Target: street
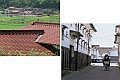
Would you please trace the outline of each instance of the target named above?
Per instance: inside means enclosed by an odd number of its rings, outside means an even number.
[[[102,67],[100,63],[96,64],[98,65],[94,64],[94,67],[92,63],[92,65],[85,68],[79,71],[73,72],[70,74],[62,77],[62,80],[120,80],[120,72],[117,65],[116,64],[112,64],[109,71],[105,71],[103,67],[103,65]]]

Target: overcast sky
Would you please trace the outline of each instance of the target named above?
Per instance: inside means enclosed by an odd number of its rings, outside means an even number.
[[[102,46],[100,47],[113,47],[115,45],[114,42],[115,28],[116,24],[117,25],[119,24],[106,23],[108,24],[104,23],[103,24],[101,23],[95,24],[93,23],[95,27],[97,30],[97,32],[95,33],[93,33],[92,42],[92,44],[96,45],[95,44]]]

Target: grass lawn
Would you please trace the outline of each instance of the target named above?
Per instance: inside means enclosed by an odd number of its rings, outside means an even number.
[[[60,20],[59,15],[44,16],[39,17],[31,16],[24,16],[26,17],[22,16],[17,16],[9,17],[11,16],[0,15],[0,28],[1,30],[6,29],[19,29],[24,27],[35,21],[48,22],[60,23],[59,22]]]

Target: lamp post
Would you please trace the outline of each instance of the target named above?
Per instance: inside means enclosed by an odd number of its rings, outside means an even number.
[[[117,25],[115,29],[116,34],[115,37],[115,42],[113,43],[118,44],[118,63],[120,66],[120,25]]]

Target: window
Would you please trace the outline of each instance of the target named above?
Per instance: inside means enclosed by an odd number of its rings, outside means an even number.
[[[66,28],[65,33],[65,37],[69,38],[68,37],[68,30]]]
[[[74,54],[74,46],[70,45],[70,51],[71,57],[72,57],[76,56]]]
[[[64,40],[64,36],[67,36],[68,34],[67,30],[64,29],[69,28],[67,26],[63,25],[62,26],[62,40]]]
[[[78,26],[76,22],[75,27],[76,32],[78,30]]]
[[[62,29],[62,40],[64,40],[64,29]]]

